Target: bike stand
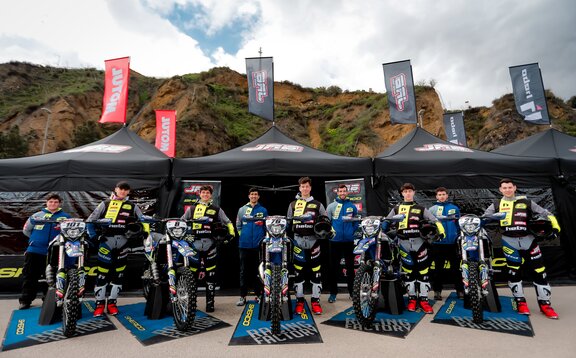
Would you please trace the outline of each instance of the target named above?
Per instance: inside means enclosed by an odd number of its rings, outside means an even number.
[[[381,292],[379,296],[377,305],[377,309],[394,315],[399,315],[403,313],[404,309],[404,301],[403,297],[405,290],[404,288],[398,280],[381,280]]]
[[[46,325],[50,325],[61,321],[62,317],[62,308],[57,307],[55,293],[56,289],[53,287],[49,287],[43,302],[38,322],[38,324],[42,326]]]
[[[495,283],[493,280],[490,280],[490,285],[489,283],[488,290],[489,292],[484,301],[484,310],[486,310],[490,312],[501,312],[502,310],[501,305]]]
[[[162,283],[157,286],[152,285],[146,302],[144,314],[151,320],[156,320],[161,319],[165,317],[167,313],[167,307],[169,302],[168,293],[168,287],[167,283]]]

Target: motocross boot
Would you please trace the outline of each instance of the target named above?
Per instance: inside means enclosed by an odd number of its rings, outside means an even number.
[[[101,317],[104,315],[105,305],[105,301],[98,300],[97,302],[96,300],[96,307],[93,313],[93,317]]]
[[[518,299],[516,300],[517,310],[518,313],[524,315],[530,315],[530,311],[527,304],[525,299],[521,298],[523,299]]]
[[[321,315],[323,312],[323,310],[318,299],[313,299],[311,302],[311,309],[314,315]]]
[[[415,296],[409,296],[408,301],[406,308],[408,311],[412,312],[416,311],[417,304],[417,300]]]
[[[551,306],[549,301],[539,301],[539,304],[540,310],[547,318],[554,319],[559,319],[558,315],[555,311]]]
[[[300,315],[304,312],[305,301],[304,298],[298,298],[294,312],[295,314]]]
[[[116,300],[110,299],[109,298],[107,305],[107,310],[108,314],[113,315],[113,316],[118,314],[119,312],[119,311],[116,304]]]
[[[433,309],[430,305],[427,298],[420,298],[418,302],[419,306],[425,314],[432,314],[434,313]]]

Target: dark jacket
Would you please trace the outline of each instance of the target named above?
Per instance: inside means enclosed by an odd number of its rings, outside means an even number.
[[[338,242],[354,242],[354,233],[359,224],[357,221],[353,222],[349,221],[347,222],[342,219],[344,217],[351,217],[356,216],[358,212],[356,206],[348,199],[342,200],[336,197],[335,201],[329,204],[326,210],[327,214],[331,221],[333,230],[335,233],[331,241]]]
[[[57,220],[61,218],[70,218],[71,216],[60,209],[52,214],[46,207],[40,211],[32,215],[26,222],[23,229],[23,234],[29,237],[28,247],[26,251],[32,253],[47,255],[48,244],[60,233],[59,229],[56,229],[56,225],[48,223],[44,224],[38,224],[34,225],[31,221],[31,219],[42,219]]]

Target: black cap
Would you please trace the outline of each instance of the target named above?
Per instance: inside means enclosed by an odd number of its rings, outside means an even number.
[[[128,190],[132,189],[127,181],[121,181],[117,183],[115,187],[121,189]]]

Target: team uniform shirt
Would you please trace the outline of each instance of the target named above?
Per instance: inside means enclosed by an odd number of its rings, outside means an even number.
[[[33,214],[26,222],[23,229],[23,232],[25,236],[29,237],[28,247],[26,251],[27,252],[44,255],[47,255],[48,244],[59,234],[59,229],[57,229],[55,224],[47,223],[38,223],[34,224],[32,223],[33,219],[57,220],[60,219],[70,218],[71,216],[63,211],[60,207],[55,213],[51,213],[47,208],[43,208],[42,210]]]
[[[331,241],[336,242],[354,242],[354,233],[358,227],[359,223],[358,222],[344,221],[343,218],[347,217],[351,218],[357,215],[358,211],[356,206],[348,199],[341,200],[340,198],[336,198],[334,202],[330,203],[326,209],[327,215],[330,219],[332,224],[332,228],[335,234]]]
[[[436,202],[429,210],[435,217],[444,216],[455,216],[455,219],[458,219],[460,216],[460,212],[459,208],[455,204],[448,202]],[[458,220],[449,220],[445,221],[441,221],[445,231],[445,237],[441,240],[434,242],[434,244],[455,244],[459,234],[459,227],[457,221]]]
[[[236,221],[236,227],[240,235],[239,240],[239,248],[245,248],[249,249],[258,248],[266,233],[264,221],[246,221],[242,219],[246,216],[251,216],[255,218],[264,218],[268,216],[267,209],[258,203],[254,207],[249,203],[248,203],[239,209]]]

